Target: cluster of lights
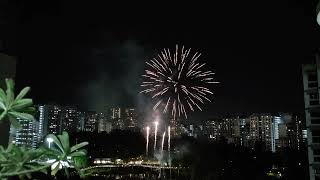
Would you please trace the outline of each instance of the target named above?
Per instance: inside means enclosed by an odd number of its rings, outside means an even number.
[[[141,161],[129,161],[128,164],[132,164],[141,165],[143,161],[144,160],[139,160]]]
[[[139,160],[133,161],[132,160],[126,163],[124,163],[122,159],[117,159],[114,161],[103,159],[96,159],[95,161],[94,159],[94,164],[117,164],[126,165],[124,164],[133,165],[141,165],[143,162],[143,160]]]
[[[94,164],[109,164],[113,162],[109,160],[94,160]]]

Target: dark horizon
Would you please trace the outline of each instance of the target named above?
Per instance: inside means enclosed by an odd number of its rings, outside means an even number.
[[[14,3],[5,2],[0,6],[6,8],[1,17],[4,26],[0,38],[4,43],[3,52],[18,57],[16,81],[18,88],[28,85],[32,87],[31,96],[36,104],[56,103],[63,105],[75,105],[83,109],[101,111],[106,107],[114,105],[127,106],[143,106],[146,100],[138,96],[140,78],[143,73],[145,61],[151,58],[163,48],[174,48],[175,44],[184,45],[202,53],[201,60],[206,62],[216,74],[214,79],[222,83],[213,86],[214,95],[212,103],[204,106],[204,112],[195,112],[192,117],[210,118],[211,114],[229,112],[292,112],[303,113],[304,109],[301,70],[301,65],[313,61],[318,48],[319,36],[315,18],[314,3],[291,1],[285,1],[279,2],[274,0],[266,2],[215,2],[214,6],[195,4],[192,8],[187,6],[179,10],[168,7],[165,15],[159,18],[152,15],[162,11],[153,7],[153,13],[143,12],[153,20],[142,22],[140,18],[133,16],[123,16],[122,11],[112,11],[108,3],[94,3],[88,4],[65,2],[58,2],[54,4]]]

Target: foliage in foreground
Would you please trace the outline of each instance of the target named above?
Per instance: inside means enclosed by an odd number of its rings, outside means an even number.
[[[22,179],[22,178],[26,177],[31,178],[31,173],[36,172],[42,172],[46,174],[47,172],[48,165],[42,164],[38,161],[41,157],[45,155],[45,151],[42,149],[36,149],[36,150],[25,148],[27,147],[19,147],[13,144],[10,144],[7,149],[0,147],[0,179],[1,179],[12,176],[17,176]]]
[[[5,179],[11,177],[18,177],[22,179],[26,177],[30,179],[32,178],[32,173],[40,172],[47,174],[49,166],[51,169],[51,175],[55,176],[58,171],[63,169],[67,177],[69,177],[69,172],[68,168],[75,168],[78,174],[82,175],[80,168],[83,168],[83,163],[80,163],[82,158],[86,158],[87,151],[82,148],[88,144],[87,142],[83,142],[70,147],[69,136],[67,132],[63,132],[62,135],[56,136],[52,134],[48,135],[47,138],[53,138],[53,145],[50,149],[44,146],[37,149],[32,149],[24,147],[20,147],[13,144],[10,144],[6,150],[0,145],[0,179]]]
[[[12,126],[18,129],[22,128],[20,124],[17,120],[17,118],[28,120],[35,120],[32,114],[35,112],[35,109],[32,104],[33,104],[32,99],[28,98],[24,98],[26,94],[30,91],[30,87],[26,87],[23,89],[21,91],[15,98],[14,93],[14,81],[11,79],[5,79],[7,88],[6,93],[4,90],[0,88],[0,122],[4,121],[5,120],[9,120]]]
[[[67,176],[68,177],[69,177],[69,173],[68,168],[71,167],[80,170],[79,164],[75,162],[75,158],[79,158],[84,157],[86,156],[87,152],[85,149],[81,149],[85,146],[88,145],[88,142],[83,142],[79,144],[73,145],[75,146],[70,147],[69,137],[68,133],[64,131],[61,135],[56,136],[52,134],[48,135],[47,138],[52,138],[53,140],[54,145],[50,150],[50,152],[49,157],[54,158],[56,161],[52,164],[51,169],[51,175],[55,175],[59,170],[63,168]]]

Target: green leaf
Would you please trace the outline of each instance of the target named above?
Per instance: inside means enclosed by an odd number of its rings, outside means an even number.
[[[4,118],[7,114],[7,111],[3,111],[0,116],[0,122],[3,118],[4,120]]]
[[[55,163],[51,166],[55,165],[57,165],[53,168],[55,169],[52,169],[51,174],[52,176],[56,176],[54,175],[59,171],[60,161]],[[56,163],[57,163],[58,164],[56,164]]]
[[[16,145],[15,145],[11,143],[10,143],[5,151],[8,152],[13,151],[11,150],[15,149]]]
[[[59,149],[55,149],[57,148],[50,147],[50,150],[47,146],[43,145],[41,146],[43,147],[39,147],[46,153],[44,153],[47,158],[52,159],[60,159],[57,157],[61,155],[61,150]]]
[[[74,152],[69,155],[72,157],[84,156],[88,153],[84,150],[80,150],[75,152]]]
[[[6,95],[3,89],[0,88],[0,100],[1,102],[5,102],[6,100]]]
[[[64,132],[63,130],[62,135],[58,135],[58,137],[60,141],[61,142],[64,149],[66,153],[70,153],[70,150],[69,137],[68,133],[65,131]]]
[[[4,103],[0,101],[0,109],[7,110],[7,108]]]
[[[13,104],[14,98],[14,81],[11,79],[6,79],[7,90],[6,91],[7,96],[6,103],[7,106],[11,106],[12,102]]]
[[[22,99],[16,100],[13,104],[11,108],[15,110],[20,110],[27,107],[31,106],[33,102],[32,103],[32,99],[26,98],[27,99]]]
[[[54,159],[56,160],[55,162],[51,164],[51,174],[54,175],[60,170],[64,169],[65,175],[68,176],[68,171],[67,167],[63,167],[63,169],[60,169],[61,163],[62,162],[67,162],[72,164],[79,174],[83,173],[79,167],[85,167],[86,165],[86,157],[87,151],[84,149],[79,149],[89,144],[86,142],[84,142],[74,146],[70,148],[69,136],[67,132],[65,131],[60,135],[49,134],[46,138],[52,138],[55,146],[51,146],[49,150],[47,146],[45,146],[41,147],[48,150],[45,150],[45,157]],[[82,163],[81,165],[81,159],[84,159]],[[70,156],[72,160],[68,159]],[[72,148],[73,152],[71,152],[71,148]]]
[[[17,129],[21,129],[23,127],[21,125],[14,116],[9,115],[9,120],[12,126]]]
[[[20,91],[20,92],[16,97],[16,101],[19,100],[20,100],[30,91],[30,87],[25,87],[25,88]]]
[[[8,89],[13,90],[14,88],[14,83],[13,79],[9,78],[6,78],[5,80],[7,88]]]
[[[42,169],[39,171],[45,174],[46,174],[48,173],[47,169]]]
[[[88,145],[90,143],[86,142],[81,142],[83,143],[77,144],[71,147],[71,152],[73,152],[83,147]]]
[[[34,114],[36,111],[35,107],[34,107],[30,106],[32,107],[27,107],[20,111],[22,112],[30,114]]]
[[[54,145],[57,145],[62,153],[64,153],[65,152],[60,141],[58,139],[54,134],[50,134],[46,136],[46,140],[48,138],[52,138],[54,143],[56,144]]]
[[[0,151],[0,161],[5,161],[6,159],[5,154],[4,156],[3,152]],[[1,164],[1,163],[0,162],[0,164]]]
[[[51,165],[45,165],[38,163],[39,161],[40,156],[45,152],[41,149],[36,149],[36,150],[24,147],[19,147],[13,144],[9,144],[8,148],[6,150],[2,147],[0,147],[0,152],[1,156],[3,156],[2,160],[0,162],[0,179],[3,179],[5,177],[14,177],[14,176],[23,178],[28,177],[30,178],[31,173],[36,172],[41,172],[42,169],[46,169]]]
[[[22,113],[14,111],[11,111],[8,113],[18,118],[20,118],[26,120],[35,120],[35,118],[31,115],[26,113]]]
[[[74,157],[73,158],[73,162],[74,162],[73,164],[76,169],[81,172],[80,169],[81,169],[87,166],[88,164],[88,160],[86,156],[76,156]]]

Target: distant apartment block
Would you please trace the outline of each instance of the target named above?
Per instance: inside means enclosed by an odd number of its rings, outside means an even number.
[[[23,146],[33,148],[37,148],[38,142],[38,123],[37,121],[33,121],[21,119],[17,119],[21,126],[21,129],[17,129],[11,126],[10,131],[10,142],[17,145],[18,146]]]

